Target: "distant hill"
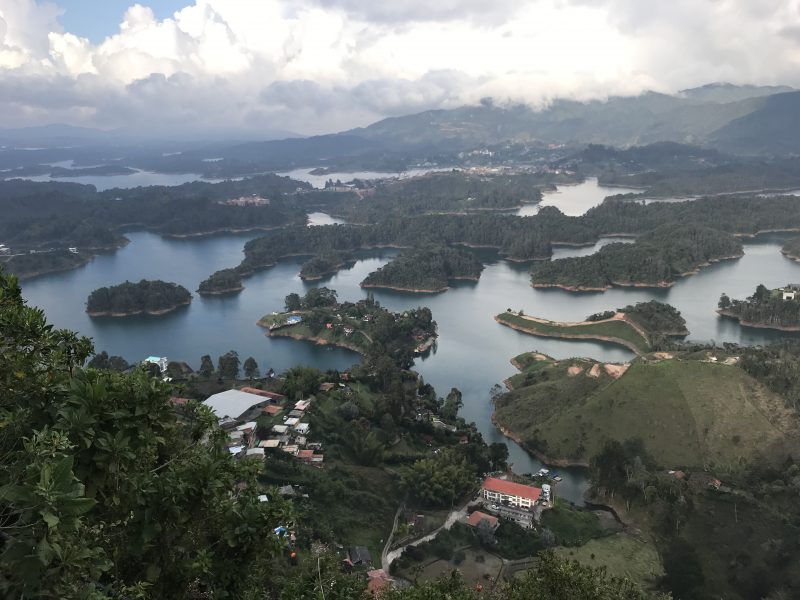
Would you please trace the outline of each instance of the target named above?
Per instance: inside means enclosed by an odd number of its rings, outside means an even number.
[[[788,86],[770,86],[736,85],[728,83],[713,83],[679,92],[679,96],[690,100],[706,103],[706,102],[727,103],[748,99],[795,91],[795,89]]]
[[[766,97],[759,100],[755,109],[747,114],[733,120],[713,133],[709,138],[710,143],[719,148],[727,148],[734,152],[745,154],[800,154],[800,90]]]

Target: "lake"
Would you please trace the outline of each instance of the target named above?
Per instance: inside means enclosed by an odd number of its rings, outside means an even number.
[[[591,208],[600,204],[608,196],[640,192],[641,190],[629,188],[599,186],[597,178],[587,178],[583,183],[557,186],[556,190],[543,192],[541,203],[524,206],[517,211],[517,216],[529,216],[537,214],[541,207],[552,206],[557,208],[563,213],[569,216],[580,216]]]
[[[592,313],[622,307],[635,302],[655,299],[675,305],[684,314],[693,340],[755,344],[768,343],[788,334],[739,327],[734,321],[718,318],[714,311],[722,291],[737,299],[750,295],[760,282],[772,288],[800,280],[800,265],[780,255],[781,236],[771,235],[745,241],[745,257],[713,265],[667,289],[615,289],[602,293],[575,294],[555,289],[532,289],[527,266],[506,262],[490,251],[476,251],[487,266],[478,282],[459,282],[443,294],[421,295],[372,290],[379,302],[394,311],[424,305],[431,307],[441,335],[431,355],[417,361],[416,370],[444,396],[454,386],[463,392],[464,406],[461,413],[467,421],[474,421],[487,442],[507,441],[516,472],[537,471],[542,465],[492,427],[489,388],[516,372],[508,360],[521,353],[535,349],[559,359],[582,355],[613,363],[632,359],[629,350],[609,344],[532,337],[495,323],[492,316],[509,308],[555,320],[577,321]],[[195,295],[192,305],[162,317],[90,318],[84,313],[87,296],[96,288],[144,278],[174,281],[192,290],[213,271],[240,263],[244,243],[258,233],[172,240],[147,232],[127,233],[132,243],[115,253],[100,255],[80,269],[22,282],[23,294],[30,304],[42,307],[51,322],[94,338],[95,347],[134,362],[150,355],[168,356],[171,360],[185,360],[197,369],[203,353],[215,358],[233,348],[242,359],[253,355],[263,372],[270,368],[281,371],[298,364],[343,370],[360,359],[352,352],[266,336],[255,322],[266,313],[282,309],[285,295],[294,292],[301,294],[317,284],[305,284],[298,276],[302,259],[286,260],[245,280],[246,289],[240,295],[206,298]],[[361,252],[355,266],[319,283],[338,291],[340,299],[354,301],[367,296],[358,283],[397,254],[394,250]],[[565,478],[557,487],[558,494],[577,503],[587,483],[584,470],[558,469]],[[594,251],[609,240],[602,240],[593,248],[557,248],[558,258]],[[310,220],[325,223],[327,215],[320,213]]]

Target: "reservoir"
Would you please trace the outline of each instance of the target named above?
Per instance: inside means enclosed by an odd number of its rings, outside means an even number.
[[[559,359],[582,355],[613,363],[633,358],[629,350],[609,344],[532,337],[495,323],[492,316],[509,308],[554,320],[580,320],[590,314],[652,299],[670,303],[683,313],[693,340],[765,344],[791,334],[742,328],[732,320],[718,318],[714,311],[721,292],[738,299],[750,295],[760,282],[771,288],[800,281],[800,265],[780,255],[781,236],[771,235],[745,241],[745,257],[706,268],[667,289],[615,289],[602,293],[573,294],[559,289],[532,289],[527,266],[503,261],[492,251],[476,251],[486,266],[479,282],[460,282],[443,294],[421,295],[372,290],[375,298],[392,311],[429,305],[441,335],[434,350],[414,367],[444,397],[452,386],[463,391],[464,406],[460,414],[468,421],[474,421],[487,442],[507,441],[515,472],[535,472],[542,466],[515,444],[502,436],[491,423],[490,388],[516,372],[508,360],[525,351],[538,350]],[[270,368],[278,372],[302,363],[324,369],[344,369],[360,359],[355,353],[285,339],[267,338],[255,322],[266,313],[282,310],[285,295],[322,284],[338,291],[340,300],[359,300],[367,295],[358,285],[367,275],[393,258],[395,250],[361,252],[355,266],[323,281],[306,284],[298,276],[302,259],[290,259],[245,280],[246,290],[235,296],[201,297],[196,294],[191,305],[162,317],[88,318],[84,306],[89,293],[96,288],[144,278],[177,282],[193,292],[201,281],[218,269],[236,266],[242,258],[243,244],[258,234],[232,235],[172,240],[147,232],[127,233],[131,243],[115,253],[100,255],[83,268],[22,282],[23,294],[29,304],[44,308],[49,322],[93,338],[96,350],[118,355],[133,363],[153,354],[186,361],[196,369],[204,353],[216,357],[235,349],[242,360],[253,355],[263,372]],[[564,480],[557,487],[557,494],[577,502],[587,482],[584,470],[558,469]],[[590,248],[559,248],[558,258],[597,250]],[[325,223],[327,215],[319,213],[311,221]]]

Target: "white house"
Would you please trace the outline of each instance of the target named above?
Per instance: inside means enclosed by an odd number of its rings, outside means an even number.
[[[261,408],[270,403],[270,399],[254,394],[232,389],[211,396],[205,400],[205,404],[210,407],[217,417],[221,419],[227,416],[234,419],[239,419],[255,408]]]
[[[168,360],[167,357],[148,356],[143,362],[143,364],[154,364],[158,366],[162,374],[166,372],[168,364]]]

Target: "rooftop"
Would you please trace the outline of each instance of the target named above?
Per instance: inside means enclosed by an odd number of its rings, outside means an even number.
[[[477,527],[481,521],[486,520],[490,526],[494,528],[498,526],[498,521],[497,517],[484,513],[480,511],[475,511],[469,516],[467,520],[467,524],[473,527]]]
[[[505,495],[521,497],[534,501],[538,500],[541,494],[541,489],[536,487],[520,484],[505,480],[489,477],[483,483],[483,489]]]
[[[265,402],[264,398],[258,395],[238,390],[231,389],[211,396],[205,400],[205,404],[210,407],[217,417],[229,416],[235,418],[237,418],[245,413],[255,405]]]

